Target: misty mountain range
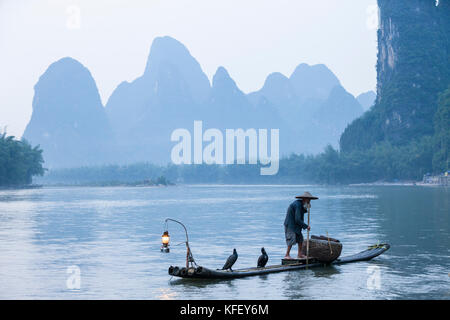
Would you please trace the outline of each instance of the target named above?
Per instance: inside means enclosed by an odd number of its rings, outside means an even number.
[[[345,90],[336,76],[324,65],[314,65],[300,64],[289,77],[277,72],[270,74],[260,90],[247,94],[241,91],[224,67],[218,67],[211,83],[198,62],[181,43],[170,37],[158,37],[153,42],[143,75],[131,82],[122,82],[114,91],[104,107],[101,101],[95,81],[87,68],[72,58],[64,58],[51,64],[35,85],[32,116],[23,136],[33,144],[40,144],[44,151],[46,167],[68,167],[110,163],[129,163],[143,161],[162,164],[170,162],[170,151],[174,144],[169,138],[173,130],[179,128],[193,129],[193,120],[202,120],[204,128],[232,129],[241,128],[280,128],[280,155],[296,153],[314,154],[320,152],[328,143],[337,148],[340,135],[349,123],[371,107],[375,100],[375,92],[365,93],[356,98]]]

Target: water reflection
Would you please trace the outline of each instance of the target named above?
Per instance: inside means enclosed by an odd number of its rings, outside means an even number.
[[[339,269],[332,265],[328,266],[319,268],[315,268],[311,269],[313,271],[314,277],[321,277],[328,278],[332,278],[332,276],[340,273]]]
[[[189,299],[323,299],[448,298],[450,259],[449,190],[441,188],[371,186],[345,187],[306,187],[309,191],[321,198],[314,202],[311,211],[312,234],[326,234],[343,242],[343,256],[364,250],[368,245],[388,241],[392,246],[388,252],[372,261],[346,265],[294,271],[224,281],[170,279],[167,270],[169,265],[184,265],[186,251],[184,245],[172,247],[170,254],[161,254],[159,250],[164,219],[170,217],[181,221],[188,227],[191,247],[197,263],[210,268],[220,268],[235,247],[240,255],[235,268],[255,266],[261,247],[265,247],[269,255],[269,264],[278,264],[285,253],[283,223],[286,210],[294,195],[306,191],[304,186],[177,186],[169,188],[55,188],[13,191],[7,190],[0,191],[0,298],[19,298],[96,299],[100,298]],[[77,292],[66,289],[67,266],[77,265],[81,271],[81,288]],[[379,289],[367,288],[368,269],[371,265],[380,269],[381,285]],[[169,226],[173,244],[184,241],[184,230]]]

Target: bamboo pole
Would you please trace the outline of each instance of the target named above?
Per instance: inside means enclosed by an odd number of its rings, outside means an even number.
[[[326,231],[328,240],[329,248],[330,246],[330,253],[332,254],[333,253],[331,245],[329,236],[328,235],[328,231]]]
[[[187,251],[186,256],[186,268],[189,268],[189,261],[190,249],[187,241],[186,244]]]
[[[308,265],[309,259],[309,244],[310,232],[309,228],[310,224],[310,207],[311,207],[310,203],[307,204],[308,212],[308,221],[307,238],[307,242],[306,259],[306,265]]]

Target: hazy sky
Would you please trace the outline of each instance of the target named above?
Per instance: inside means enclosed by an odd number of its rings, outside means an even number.
[[[31,115],[35,83],[51,63],[65,56],[74,57],[90,70],[98,86],[104,105],[115,87],[124,80],[131,81],[143,73],[152,40],[158,36],[169,35],[182,42],[199,62],[210,80],[218,66],[224,66],[243,91],[248,92],[260,89],[269,73],[277,71],[289,76],[298,64],[305,62],[311,64],[324,63],[337,75],[346,89],[354,95],[370,90],[374,90],[376,85],[376,0],[149,0],[143,1],[117,0],[0,0],[0,132],[5,125],[9,134],[21,136]]]

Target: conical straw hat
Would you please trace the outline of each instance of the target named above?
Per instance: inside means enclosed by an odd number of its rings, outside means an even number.
[[[320,198],[311,195],[311,193],[306,191],[307,192],[305,192],[301,195],[300,196],[296,196],[296,198],[301,199],[308,199],[315,200]]]

